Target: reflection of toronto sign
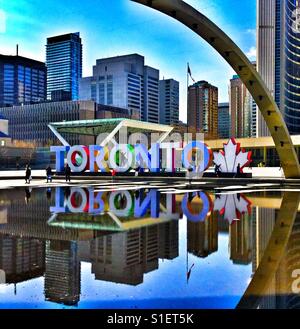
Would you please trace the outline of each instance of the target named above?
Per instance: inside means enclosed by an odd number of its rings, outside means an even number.
[[[213,154],[206,144],[201,141],[193,141],[182,147],[180,143],[153,143],[149,151],[144,144],[129,145],[131,144],[117,144],[111,149],[97,145],[83,146],[79,145],[75,146],[51,146],[51,152],[55,152],[56,156],[56,172],[63,172],[65,160],[73,172],[83,172],[88,170],[91,172],[108,172],[111,168],[118,172],[125,172],[133,168],[140,168],[147,169],[151,172],[160,172],[161,168],[169,172],[173,172],[177,169],[184,168],[198,173],[202,173],[210,167],[213,163],[219,166],[221,172],[236,172],[239,164],[241,170],[251,162],[251,152],[246,152],[240,149],[240,145],[232,137],[227,144],[224,144],[224,151],[214,152]],[[181,151],[180,162],[177,161],[177,153]]]
[[[166,194],[165,198],[161,198],[160,192],[156,189],[152,189],[147,192],[143,189],[133,192],[125,190],[110,191],[110,192],[96,191],[92,188],[85,188],[73,187],[68,190],[61,188],[56,188],[55,206],[50,208],[51,213],[87,213],[95,215],[107,212],[110,212],[119,217],[130,217],[141,218],[149,212],[152,218],[159,218],[163,217],[171,219],[178,219],[180,214],[176,212],[176,194]],[[186,193],[183,197],[181,203],[181,211],[186,216],[189,221],[197,222],[204,221],[213,211],[217,211],[222,215],[224,215],[224,219],[230,222],[241,219],[241,214],[251,213],[250,202],[246,197],[241,194],[233,197],[226,195],[221,195],[217,197],[214,204],[209,194],[201,191],[200,192]],[[193,201],[195,201],[202,205],[200,210],[193,208]],[[162,199],[165,199],[165,209],[163,214],[160,207]]]

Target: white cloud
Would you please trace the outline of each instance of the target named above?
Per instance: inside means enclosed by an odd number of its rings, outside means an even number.
[[[5,33],[6,31],[6,15],[4,11],[2,10],[0,10],[0,33]]]
[[[248,52],[246,52],[246,54],[250,60],[255,60],[256,58],[256,54],[257,50],[256,52],[256,47],[253,46],[253,48],[252,46]]]
[[[256,29],[248,29],[247,28],[246,33],[250,34],[255,37],[256,37],[256,32],[257,34]]]

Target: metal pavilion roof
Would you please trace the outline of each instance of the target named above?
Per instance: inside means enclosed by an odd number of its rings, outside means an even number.
[[[108,137],[101,143],[102,146],[106,145],[118,132],[122,128],[126,127],[128,133],[133,133],[152,132],[163,133],[159,141],[161,142],[163,140],[170,134],[174,127],[172,127],[165,125],[134,120],[121,118],[114,119],[96,119],[88,120],[66,121],[54,123],[50,123],[48,126],[56,136],[62,143],[64,145],[70,145],[61,135],[61,133],[75,134],[82,135],[97,136],[103,133],[109,133]]]

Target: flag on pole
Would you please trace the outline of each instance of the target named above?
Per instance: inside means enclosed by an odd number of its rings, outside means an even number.
[[[188,272],[187,273],[187,282],[188,284],[191,274],[192,270],[195,264],[193,263]]]
[[[194,82],[195,82],[194,77],[193,79],[192,74],[189,64],[188,65],[188,73],[190,77],[193,81]]]

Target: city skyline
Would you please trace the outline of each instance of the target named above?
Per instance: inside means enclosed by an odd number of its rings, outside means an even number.
[[[117,4],[104,0],[100,6],[91,1],[82,5],[77,1],[71,5],[68,1],[57,3],[46,1],[33,10],[36,1],[21,1],[0,2],[2,10],[2,19],[0,37],[0,43],[6,45],[0,49],[3,54],[15,54],[15,44],[20,43],[20,55],[30,57],[34,59],[45,61],[45,50],[46,38],[56,35],[80,31],[84,45],[83,58],[83,77],[91,75],[92,67],[96,59],[132,53],[139,53],[148,58],[148,66],[159,67],[161,74],[160,78],[172,78],[180,82],[180,119],[186,122],[186,63],[190,63],[193,75],[196,80],[206,80],[218,87],[220,91],[220,101],[228,101],[228,82],[233,71],[223,59],[219,56],[203,41],[199,41],[196,35],[191,32],[186,33],[186,27],[177,24],[173,20],[127,0],[120,0]],[[227,9],[238,3],[236,0],[215,1],[214,4],[208,4],[204,1],[189,0],[188,3],[194,6],[215,21],[218,25],[232,36],[234,41],[253,59],[255,54],[256,4],[249,0],[239,3],[239,10],[228,13]],[[23,3],[23,10],[21,15],[17,10]],[[242,18],[238,11],[244,11],[246,17]],[[33,17],[31,13],[36,13],[39,19]],[[54,18],[56,23],[51,24]],[[6,24],[2,21],[4,16]],[[143,27],[143,33],[139,32]],[[201,57],[201,53],[207,55]]]

